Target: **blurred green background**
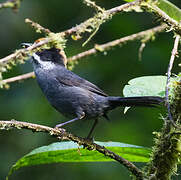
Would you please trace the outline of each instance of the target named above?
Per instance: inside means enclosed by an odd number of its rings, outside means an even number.
[[[99,54],[82,59],[78,63],[72,71],[94,83],[110,95],[122,96],[122,90],[129,80],[136,77],[148,75],[164,75],[166,71],[173,45],[173,32],[159,34],[154,42],[147,43],[142,55],[142,61],[138,61],[138,50],[140,46],[140,42],[131,42],[121,47],[117,47],[107,52],[107,55]],[[25,42],[32,42],[43,35],[37,34],[30,26],[24,23],[24,18],[29,18],[45,27],[55,32],[59,32],[67,29],[85,20],[93,15],[94,10],[82,3],[82,0],[31,0],[27,1],[23,0],[18,13],[13,13],[11,9],[6,9],[0,10],[0,20],[1,24],[0,33],[0,58],[10,54],[16,49],[20,48],[20,43]],[[151,147],[153,143],[153,137],[152,132],[157,131],[161,128],[163,122],[160,116],[165,114],[165,110],[161,108],[132,108],[125,115],[122,108],[118,108],[109,114],[111,122],[101,119],[95,134],[95,139],[99,141],[115,141],[144,146]],[[34,78],[20,83],[11,84],[10,90],[0,90],[0,120],[9,120],[13,119],[46,125],[54,127],[57,123],[68,120],[53,109],[43,95]],[[54,164],[23,168],[14,173],[10,179],[17,180],[33,180],[38,180],[42,179],[47,180],[57,180],[62,179],[67,180],[72,179],[76,180],[85,179],[89,180],[96,179],[106,180],[115,179],[119,179],[124,180],[131,179],[128,175],[128,171],[122,166],[116,162],[110,163],[70,163]],[[84,48],[81,45],[89,35],[85,35],[83,39],[79,41],[68,40],[66,51],[68,57],[93,47],[95,43],[100,44],[122,37],[153,27],[159,24],[159,20],[148,13],[138,13],[130,12],[128,13],[121,13],[113,17],[110,21],[103,24],[98,32],[88,44]],[[9,131],[0,131],[0,180],[3,180],[7,174],[10,167],[21,157],[35,148],[55,142],[56,139],[46,134],[40,133],[34,133],[27,130],[13,130]],[[69,131],[80,136],[86,136],[93,122],[89,121],[80,121],[65,127]],[[16,66],[11,70],[3,75],[6,78],[32,71],[32,65],[28,62],[25,64]],[[123,1],[117,0],[96,0],[97,4],[108,9],[124,3]],[[181,59],[180,57],[175,64],[173,72],[177,74],[180,70],[177,64]],[[180,0],[171,1],[179,7]],[[140,167],[144,164],[138,164]]]

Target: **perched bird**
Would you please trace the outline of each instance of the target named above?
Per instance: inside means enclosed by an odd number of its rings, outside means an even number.
[[[37,81],[41,89],[50,103],[55,109],[66,117],[70,118],[72,120],[56,125],[56,127],[60,127],[66,124],[82,119],[94,119],[95,121],[93,126],[88,136],[89,137],[91,136],[92,132],[96,125],[99,117],[103,116],[108,119],[107,114],[110,111],[120,106],[124,107],[129,106],[144,106],[148,107],[158,105],[165,100],[161,97],[153,96],[130,97],[109,96],[100,89],[95,85],[88,81],[80,77],[74,73],[66,69],[65,63],[66,59],[58,48],[52,48],[50,49],[45,49],[35,52],[32,57],[33,62],[33,66]],[[31,44],[24,43],[25,48]]]

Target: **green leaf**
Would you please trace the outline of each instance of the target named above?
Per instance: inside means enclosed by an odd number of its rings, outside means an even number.
[[[175,20],[179,22],[180,22],[181,18],[181,9],[180,9],[176,6],[170,2],[166,0],[158,0],[157,4],[156,5],[170,17]]]
[[[36,165],[53,163],[68,162],[99,162],[110,161],[114,161],[114,160],[108,157],[106,157],[102,154],[96,151],[90,151],[86,149],[82,149],[84,148],[82,146],[78,147],[77,143],[71,142],[58,142],[52,144],[35,149],[17,161],[15,165],[13,165],[9,172],[8,176],[9,176],[16,170],[17,170],[22,167]],[[124,158],[130,161],[137,162],[148,162],[149,160],[150,149],[144,147],[132,145],[116,142],[94,142],[102,146],[104,146],[110,150],[120,155]]]
[[[165,89],[167,77],[165,76],[142,76],[144,77],[140,77],[130,80],[127,86],[126,84],[123,90],[123,94],[125,97],[136,96],[158,96],[165,97]]]
[[[158,7],[163,11],[171,18],[179,22],[181,19],[181,9],[180,9],[172,3],[167,0],[159,0],[151,2]],[[131,2],[135,0],[133,0],[124,0],[127,2]],[[151,0],[149,1],[148,2],[148,3],[152,1]]]

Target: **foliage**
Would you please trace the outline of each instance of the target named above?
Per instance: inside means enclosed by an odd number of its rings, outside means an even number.
[[[83,1],[89,6],[93,7],[96,12],[93,17],[86,20],[78,25],[60,33],[54,33],[34,22],[30,22],[31,26],[35,28],[36,32],[41,32],[45,33],[44,44],[31,49],[21,49],[16,51],[11,58],[0,59],[0,88],[9,87],[2,75],[19,64],[23,64],[28,57],[30,55],[39,48],[44,47],[48,48],[54,46],[64,49],[68,49],[71,45],[68,44],[69,38],[66,36],[71,36],[73,40],[79,40],[84,37],[87,32],[89,36],[82,45],[87,44],[93,37],[97,38],[96,34],[100,28],[101,25],[109,20],[113,20],[113,15],[122,11],[127,12],[134,11],[138,13],[145,11],[150,12],[161,21],[166,22],[168,29],[180,35],[181,29],[180,24],[181,14],[181,10],[170,2],[166,0],[141,0],[132,1],[128,0],[126,2],[132,2],[125,5],[125,7],[120,10],[118,7],[107,10],[88,0]],[[167,105],[171,104],[171,112],[168,111],[173,119],[168,117],[164,118],[165,122],[161,131],[162,132],[155,133],[157,136],[155,140],[155,144],[151,150],[147,148],[118,142],[95,142],[95,143],[112,151],[118,155],[126,159],[124,162],[130,161],[135,162],[149,162],[144,170],[141,170],[133,165],[131,162],[123,163],[127,168],[137,179],[152,178],[164,177],[165,180],[170,178],[177,170],[177,164],[179,163],[180,145],[180,88],[180,75],[170,81],[169,88],[171,88]],[[8,175],[10,175],[16,170],[22,167],[44,164],[69,162],[98,162],[113,161],[113,159],[106,157],[108,155],[104,152],[101,154],[95,150],[76,145],[72,142],[58,142],[35,149],[18,160],[12,167]],[[128,85],[124,87],[123,92],[124,96],[158,96],[165,97],[165,87],[168,82],[166,76],[142,76],[128,81]],[[140,47],[141,53],[149,39],[155,39],[155,32],[142,37],[141,42],[143,46]],[[105,49],[100,50],[99,45],[94,45],[96,53],[100,52],[107,53]],[[15,1],[15,4],[7,7],[13,8],[19,6],[20,1]],[[9,129],[4,124],[0,129]],[[77,137],[78,138],[77,142],[81,143],[81,138]],[[130,24],[126,22],[125,26]],[[111,44],[111,48],[115,46]],[[174,57],[177,55],[175,52]],[[112,83],[112,78],[110,82]],[[168,156],[172,159],[166,157]]]

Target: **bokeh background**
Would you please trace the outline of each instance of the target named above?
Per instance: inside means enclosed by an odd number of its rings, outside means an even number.
[[[173,45],[173,32],[158,34],[155,41],[147,43],[146,47],[143,52],[141,61],[138,60],[138,52],[141,42],[132,42],[120,47],[116,47],[105,54],[100,53],[80,60],[73,70],[74,72],[96,84],[108,94],[122,96],[122,90],[129,80],[136,77],[148,75],[164,75],[166,71]],[[29,18],[45,27],[55,32],[60,32],[78,24],[90,17],[94,14],[94,10],[82,3],[82,0],[31,0],[27,1],[23,0],[18,13],[13,13],[11,9],[6,9],[0,10],[0,20],[1,24],[0,33],[0,58],[10,54],[16,49],[20,48],[20,43],[25,42],[32,42],[43,35],[37,33],[28,25],[24,23],[24,18]],[[160,116],[165,114],[164,108],[132,108],[125,115],[122,108],[119,108],[109,114],[111,122],[101,119],[95,134],[95,139],[101,141],[114,141],[150,147],[153,145],[153,136],[152,132],[157,131],[162,127],[163,122]],[[49,104],[43,95],[34,79],[30,79],[20,83],[15,83],[11,85],[9,90],[0,90],[0,120],[9,120],[13,119],[46,125],[53,127],[57,124],[67,119],[54,110]],[[126,180],[130,178],[126,169],[115,162],[107,162],[105,163],[66,163],[45,165],[23,168],[14,173],[10,179],[17,180],[33,180],[38,180],[42,179],[47,180],[57,180],[62,179],[66,180],[73,179],[77,180],[84,179],[90,180],[95,179],[105,180],[116,179]],[[84,47],[81,46],[88,36],[87,35],[80,41],[74,41],[69,39],[66,50],[67,57],[69,57],[92,47],[96,44],[100,44],[144,30],[155,26],[159,24],[159,19],[155,18],[150,14],[129,12],[130,13],[121,13],[115,16],[108,22],[102,25],[98,32],[88,44]],[[9,131],[0,131],[0,179],[3,180],[7,174],[10,167],[21,157],[35,148],[56,142],[56,139],[46,134],[40,133],[34,133],[27,130],[13,130]],[[93,122],[89,121],[85,122],[80,121],[66,127],[69,131],[80,136],[86,136]],[[28,62],[17,66],[3,75],[6,78],[32,71],[32,65]],[[96,0],[97,4],[108,9],[124,3],[123,1],[117,0]],[[177,64],[181,59],[178,58],[173,70],[174,73],[178,73],[180,69]],[[180,0],[172,0],[173,3],[180,7]],[[144,164],[137,164],[141,166]]]

